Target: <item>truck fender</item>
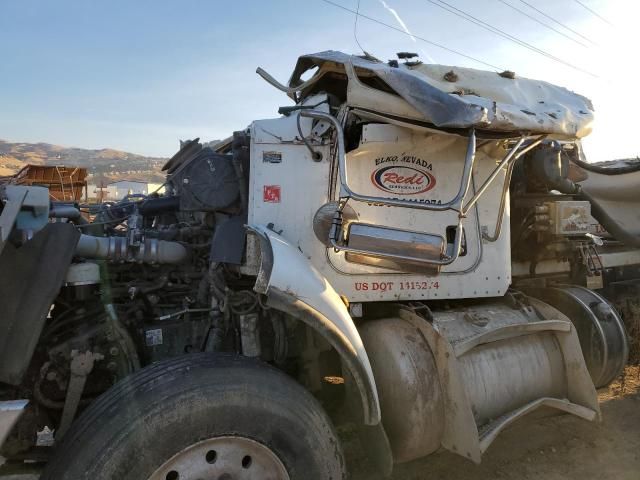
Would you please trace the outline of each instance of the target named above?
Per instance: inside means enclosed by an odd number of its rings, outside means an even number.
[[[380,423],[381,415],[380,406],[373,373],[368,356],[356,327],[343,301],[326,279],[315,269],[299,249],[288,243],[283,237],[262,225],[253,225],[248,228],[260,239],[261,262],[254,290],[267,296],[267,305],[290,314],[303,322],[320,334],[338,353],[349,371],[360,394],[365,425],[376,425]]]

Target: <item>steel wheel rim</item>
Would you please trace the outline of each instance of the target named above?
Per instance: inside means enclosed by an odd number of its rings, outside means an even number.
[[[222,436],[198,442],[182,450],[169,459],[150,476],[148,480],[248,480],[252,479],[271,480],[291,480],[282,462],[271,449],[260,443],[248,438],[236,436]]]

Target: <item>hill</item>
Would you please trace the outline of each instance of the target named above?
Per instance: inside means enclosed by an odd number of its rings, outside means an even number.
[[[70,148],[44,143],[12,143],[0,139],[0,176],[16,174],[25,164],[79,166],[87,169],[93,180],[89,181],[99,181],[103,179],[110,181],[133,177],[151,182],[163,181],[164,175],[159,171],[167,159],[159,157],[149,157],[111,149],[95,149]]]

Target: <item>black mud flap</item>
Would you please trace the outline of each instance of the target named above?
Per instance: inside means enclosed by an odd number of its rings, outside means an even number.
[[[213,262],[226,263],[237,265],[242,264],[242,259],[244,252],[246,240],[246,230],[245,226],[246,220],[246,216],[233,216],[218,225],[213,238],[210,255]]]
[[[67,271],[73,257],[80,234],[73,225],[62,223],[51,223],[36,234],[33,239],[18,248],[10,244],[6,245],[0,257],[0,381],[15,385],[20,384],[30,362],[50,308],[62,285]]]

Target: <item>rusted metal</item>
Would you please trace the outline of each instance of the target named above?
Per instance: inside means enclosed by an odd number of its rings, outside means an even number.
[[[79,202],[85,194],[86,196],[87,180],[87,169],[78,167],[68,166],[52,166],[34,165],[28,164],[12,177],[5,177],[0,180],[0,183],[4,183],[27,186],[43,186],[48,188],[50,197],[52,201]]]

